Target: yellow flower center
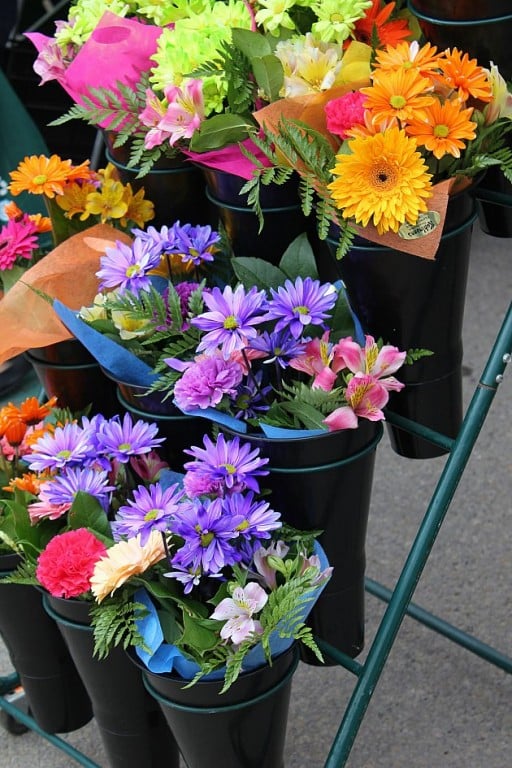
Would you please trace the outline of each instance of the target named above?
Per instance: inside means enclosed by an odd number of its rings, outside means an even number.
[[[442,124],[438,124],[440,125],[436,125],[433,132],[435,137],[442,138],[446,138],[449,134],[449,129],[446,125]]]
[[[57,453],[57,457],[65,460],[71,457],[71,451],[68,449],[63,449]]]
[[[127,451],[131,449],[131,444],[129,443],[123,443],[118,446],[118,450],[121,451]]]
[[[47,175],[43,174],[39,174],[33,178],[33,183],[36,185],[41,185],[46,183],[48,179]]]
[[[330,21],[334,23],[339,22],[343,22],[344,18],[342,14],[338,13],[332,13],[330,16]]]
[[[405,98],[401,95],[395,95],[391,97],[390,101],[390,105],[395,109],[402,109],[406,104],[407,103]]]
[[[303,315],[305,315],[309,313],[309,308],[303,305],[299,305],[299,306],[294,307],[294,312]]]
[[[139,274],[140,270],[140,269],[139,265],[130,265],[126,270],[126,275],[129,279],[135,275]]]
[[[232,330],[237,328],[238,327],[238,323],[235,316],[234,315],[230,315],[225,318],[223,325],[224,329],[228,330]]]
[[[378,163],[373,169],[371,181],[374,187],[378,190],[385,190],[396,185],[396,172],[389,164],[383,163]]]
[[[232,464],[227,463],[220,465],[225,468],[228,474],[231,475],[235,474],[236,470],[236,467]]]
[[[148,522],[149,521],[156,519],[158,514],[158,510],[156,509],[152,509],[147,512],[144,516],[144,521]]]
[[[205,548],[210,544],[214,537],[213,533],[209,532],[208,533],[202,534],[200,538],[201,544]]]

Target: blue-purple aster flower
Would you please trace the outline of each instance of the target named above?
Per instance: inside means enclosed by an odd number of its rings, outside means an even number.
[[[300,338],[305,328],[309,325],[321,325],[328,317],[328,313],[335,305],[338,294],[336,287],[330,283],[321,284],[319,280],[315,280],[309,277],[303,279],[298,276],[293,284],[291,280],[286,280],[284,286],[279,286],[277,290],[270,288],[272,297],[265,306],[266,311],[263,320],[277,320],[274,330],[278,331],[288,328],[295,339]]]
[[[30,470],[39,472],[48,469],[59,469],[64,467],[75,466],[95,459],[95,446],[89,429],[84,429],[75,423],[68,423],[61,427],[57,427],[53,434],[47,433],[38,439],[33,446],[33,452],[27,456]]]
[[[153,226],[149,225],[145,231],[134,227],[131,231],[137,238],[146,243],[153,252],[159,255],[166,253],[171,253],[175,252],[176,235],[175,230],[175,224],[170,227],[162,226],[159,231]]]
[[[168,529],[169,524],[177,509],[179,502],[183,496],[183,490],[178,488],[176,483],[164,489],[159,483],[150,485],[147,489],[143,484],[133,491],[133,499],[129,499],[126,505],[122,505],[117,512],[116,519],[112,524],[112,531],[116,540],[124,536],[131,538],[140,534],[140,542],[143,547],[149,538],[153,530],[164,532]]]
[[[241,555],[233,542],[238,536],[236,526],[243,522],[242,517],[231,516],[223,511],[223,499],[216,499],[203,502],[196,500],[181,504],[169,527],[171,531],[183,539],[184,544],[172,558],[172,566],[182,568],[187,568],[197,572],[200,568],[205,574],[217,574],[225,567],[240,561]]]
[[[100,259],[101,269],[96,273],[99,280],[100,291],[107,288],[117,288],[120,294],[129,291],[137,295],[141,291],[149,291],[151,283],[148,273],[160,264],[160,255],[151,243],[137,237],[130,246],[116,240],[116,246],[106,248],[105,255]]]
[[[183,567],[178,564],[173,563],[175,570],[162,574],[166,577],[173,578],[184,586],[184,594],[186,595],[190,593],[194,587],[200,585],[202,573],[201,569],[195,569],[191,567]]]
[[[289,362],[301,354],[304,350],[305,344],[297,340],[290,332],[289,328],[286,327],[279,331],[275,331],[270,333],[265,331],[250,341],[250,348],[259,351],[264,352],[266,356],[264,363],[276,362],[283,370],[288,366]]]
[[[130,414],[126,413],[121,424],[120,417],[115,417],[103,423],[97,436],[99,449],[103,451],[121,463],[128,463],[131,456],[148,453],[162,443],[166,438],[157,438],[158,426],[154,423],[150,423],[140,420],[133,422]]]
[[[226,286],[222,292],[215,286],[210,293],[205,293],[203,299],[209,310],[191,320],[191,324],[206,332],[197,348],[198,352],[205,351],[209,352],[220,346],[224,357],[228,358],[235,351],[244,349],[247,345],[248,339],[252,339],[258,334],[254,327],[262,322],[262,307],[266,297],[264,291],[258,291],[256,287],[252,287],[247,293],[243,285],[238,285],[234,291],[230,286]]]
[[[263,385],[263,371],[260,370],[255,372],[251,372],[251,376],[246,379],[246,381],[240,384],[234,397],[232,397],[230,410],[236,419],[248,420],[257,417],[269,409],[269,399],[272,393],[273,389],[271,385]]]
[[[64,474],[56,476],[51,482],[45,483],[45,500],[52,504],[58,505],[63,504],[72,504],[79,492],[83,492],[95,497],[106,512],[110,504],[111,492],[115,490],[115,486],[109,485],[108,473],[88,468],[73,467],[68,469]]]
[[[243,491],[247,488],[259,493],[259,484],[256,478],[268,474],[268,471],[261,468],[268,463],[268,459],[259,457],[259,448],[253,449],[248,442],[240,443],[238,436],[226,441],[222,433],[220,433],[215,444],[208,435],[204,435],[203,440],[204,448],[194,446],[184,452],[194,457],[195,461],[185,462],[184,467],[187,472],[196,472],[209,478],[214,482],[219,480],[223,482],[225,488],[230,493]]]
[[[210,262],[214,260],[215,245],[220,241],[220,234],[207,225],[203,226],[194,226],[190,224],[186,224],[182,226],[177,222],[174,227],[175,239],[174,253],[181,255],[182,262],[186,264],[191,263],[198,267],[202,262]]]
[[[235,527],[243,541],[244,555],[249,561],[255,549],[259,547],[261,539],[269,539],[272,531],[282,527],[281,517],[279,513],[270,508],[269,503],[259,500],[255,500],[252,491],[245,494],[235,493],[224,499],[224,512],[234,517],[242,517],[242,522]]]
[[[220,354],[209,357],[201,357],[186,368],[182,376],[176,383],[174,387],[174,398],[177,406],[184,411],[188,411],[200,408],[214,407],[220,403],[224,395],[235,395],[237,388],[243,377],[243,368],[237,361],[225,360]]]

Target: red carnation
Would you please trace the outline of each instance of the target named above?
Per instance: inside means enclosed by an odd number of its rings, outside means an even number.
[[[44,551],[40,554],[36,571],[36,577],[42,585],[52,596],[69,598],[78,596],[90,590],[90,579],[93,573],[96,562],[107,553],[106,547],[95,535],[85,528],[80,528],[56,536],[49,542]]]

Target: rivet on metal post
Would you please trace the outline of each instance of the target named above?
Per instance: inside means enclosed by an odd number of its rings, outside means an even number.
[[[508,364],[508,363],[512,362],[512,354],[509,353],[505,353],[502,359],[504,364]]]
[[[504,378],[502,374],[498,374],[495,379],[496,384],[500,384],[502,383]]]

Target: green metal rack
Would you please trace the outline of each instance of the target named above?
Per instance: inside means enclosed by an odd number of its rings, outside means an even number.
[[[392,590],[371,579],[366,579],[366,591],[389,604],[388,605],[363,664],[338,651],[317,637],[318,644],[326,655],[357,677],[357,682],[323,768],[343,768],[346,764],[359,729],[404,617],[409,616],[508,673],[512,673],[512,659],[502,653],[411,602],[412,598],[437,536],[493,400],[503,379],[506,366],[512,361],[512,303],[509,308],[465,415],[463,423],[456,439],[452,439],[391,413],[385,414],[389,422],[446,449],[449,455],[398,580]],[[15,673],[9,676],[0,678],[0,710],[4,710],[11,718],[37,733],[86,768],[102,768],[58,736],[44,732],[31,717],[9,701],[5,695],[17,685],[17,677]]]

